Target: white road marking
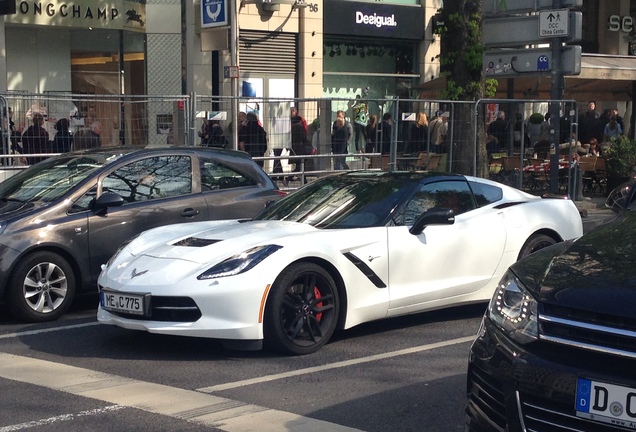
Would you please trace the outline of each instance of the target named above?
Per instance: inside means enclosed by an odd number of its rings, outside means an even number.
[[[12,432],[50,424],[63,421],[70,421],[78,418],[98,415],[114,411],[125,408],[125,407],[118,405],[111,405],[106,407],[83,411],[75,414],[64,414],[44,419],[17,424],[1,427],[0,428],[0,432]]]
[[[352,428],[291,413],[245,403],[204,393],[136,380],[58,363],[4,353],[0,353],[0,377],[20,382],[46,387],[54,390],[103,401],[120,406],[130,407],[195,423],[213,427],[230,432],[243,432],[256,429],[260,432],[279,432],[283,431],[306,432],[352,432],[358,430]]]
[[[64,330],[80,328],[98,325],[101,323],[97,322],[89,322],[91,323],[77,324],[57,327],[35,330],[19,332],[0,335],[0,339],[16,338],[17,337],[33,335],[41,334],[51,332]]]
[[[307,374],[354,365],[376,361],[420,352],[457,344],[472,342],[476,336],[469,336],[431,344],[414,347],[386,353],[333,363],[325,365],[291,371],[283,373],[264,376],[256,378],[211,386],[197,389],[198,392],[211,393],[246,386]]]

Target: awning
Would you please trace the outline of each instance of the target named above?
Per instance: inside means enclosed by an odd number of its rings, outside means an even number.
[[[636,56],[618,56],[583,54],[581,60],[581,74],[576,76],[565,76],[564,99],[570,99],[580,101],[596,100],[603,101],[630,101],[634,98],[633,91],[636,81]],[[513,78],[500,78],[497,93],[493,98],[504,99],[509,99],[508,85],[510,84],[514,90],[513,99],[551,99],[552,80],[550,76],[540,77],[527,77],[521,76]],[[419,85],[414,88],[419,91],[420,99],[440,99],[440,92],[446,88],[446,79],[441,77]]]

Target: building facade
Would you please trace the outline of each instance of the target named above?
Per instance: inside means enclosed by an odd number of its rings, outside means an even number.
[[[422,92],[422,85],[438,79],[440,39],[431,32],[433,17],[443,5],[442,0],[353,1],[349,0],[229,0],[223,5],[228,20],[224,26],[203,26],[208,8],[218,8],[219,0],[16,0],[16,13],[0,20],[0,46],[4,55],[0,59],[0,84],[10,93],[57,93],[125,96],[145,95],[156,96],[185,94],[300,99],[327,98],[351,100],[364,93],[370,99],[434,97],[432,92]],[[636,78],[636,2],[628,0],[583,0],[584,29],[582,73],[575,77],[566,77],[565,98],[573,98],[583,103],[593,99],[600,105],[618,106],[622,112],[630,112]],[[153,126],[159,112],[136,112],[133,106],[74,104],[67,111],[77,109],[80,118],[95,113],[101,120],[105,143],[121,143],[121,131],[138,122],[154,123],[145,127],[150,131],[159,131]],[[550,79],[521,78],[500,81],[500,97],[549,97]],[[334,111],[342,107],[337,103],[330,108]],[[238,16],[238,26],[231,27]]]

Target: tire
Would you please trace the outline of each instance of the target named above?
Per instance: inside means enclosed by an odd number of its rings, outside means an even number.
[[[298,263],[290,266],[281,273],[272,287],[265,310],[264,333],[266,347],[286,354],[299,355],[309,354],[315,352],[325,345],[333,334],[337,325],[339,313],[339,299],[336,284],[328,272],[318,265],[311,263]]]
[[[553,238],[547,235],[543,234],[535,234],[530,236],[520,251],[518,259],[521,259],[539,250],[557,243]]]
[[[28,322],[42,322],[56,320],[66,312],[72,303],[76,288],[74,274],[70,265],[64,258],[52,252],[40,251],[27,255],[21,259],[11,275],[7,288],[7,301],[11,314],[18,319]]]

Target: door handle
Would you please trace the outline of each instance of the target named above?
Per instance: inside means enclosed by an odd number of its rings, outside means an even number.
[[[181,216],[190,218],[196,216],[200,213],[198,210],[191,208],[187,208],[189,209],[185,209],[181,214]]]

